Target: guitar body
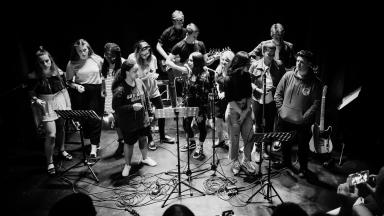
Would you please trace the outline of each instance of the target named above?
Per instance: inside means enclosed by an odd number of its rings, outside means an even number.
[[[313,124],[311,128],[312,132],[312,136],[309,145],[312,152],[320,154],[329,153],[333,150],[333,145],[330,136],[332,132],[332,127],[330,126],[325,130],[321,131],[319,125],[315,123],[316,124]]]
[[[312,152],[320,154],[329,153],[332,151],[333,147],[330,137],[332,131],[332,127],[330,125],[325,131],[324,128],[324,124],[325,106],[325,102],[327,90],[326,84],[323,88],[321,105],[320,124],[320,125],[316,124],[316,123],[312,125],[311,129],[312,131],[312,137],[309,144],[310,148]]]

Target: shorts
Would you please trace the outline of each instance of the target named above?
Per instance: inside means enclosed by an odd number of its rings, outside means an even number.
[[[146,128],[139,129],[135,131],[127,133],[123,133],[124,142],[128,145],[133,145],[137,142],[140,137],[147,136],[147,138],[150,134],[150,127],[144,127]]]

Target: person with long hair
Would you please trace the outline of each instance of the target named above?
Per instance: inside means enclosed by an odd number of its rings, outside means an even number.
[[[36,67],[34,72],[29,75],[29,78],[34,80],[34,85],[31,86],[30,93],[34,104],[38,111],[35,113],[38,120],[42,122],[44,126],[46,134],[44,145],[45,153],[47,164],[47,172],[51,175],[56,174],[53,158],[55,143],[59,146],[59,156],[67,160],[71,160],[72,156],[65,151],[65,132],[64,125],[65,121],[56,114],[55,110],[71,110],[71,102],[67,90],[63,71],[58,68],[49,52],[42,47],[41,46],[35,55],[36,61]]]
[[[217,101],[215,101],[215,122],[218,139],[217,143],[214,145],[217,147],[221,147],[228,148],[228,144],[225,141],[226,135],[228,135],[228,129],[227,125],[225,121],[225,111],[228,103],[225,96],[224,87],[224,80],[227,75],[228,68],[235,54],[229,50],[221,54],[220,58],[220,62],[215,71],[215,77],[217,96]]]
[[[190,54],[188,61],[184,66],[179,66],[169,62],[171,60],[167,60],[166,64],[175,69],[180,71],[188,76],[186,83],[186,106],[191,107],[198,107],[199,109],[198,115],[195,117],[189,117],[185,118],[183,123],[185,132],[187,133],[187,138],[190,144],[188,150],[188,145],[182,146],[179,151],[187,151],[192,149],[196,149],[195,150],[192,157],[196,159],[200,159],[204,158],[203,148],[203,144],[205,140],[207,135],[206,122],[209,112],[209,106],[208,95],[211,91],[213,83],[210,81],[209,74],[205,69],[205,62],[204,55],[199,52],[194,52]],[[193,130],[191,126],[195,121],[199,131],[199,142],[197,145],[194,139],[194,134]]]
[[[148,43],[144,40],[140,40],[135,44],[135,48],[133,53],[128,56],[128,60],[136,62],[138,65],[138,75],[145,85],[147,89],[151,103],[155,106],[156,109],[163,109],[163,105],[159,88],[157,84],[158,73],[156,73],[157,69],[157,61],[156,57],[152,54],[152,49]],[[166,119],[162,118],[158,120],[159,131],[160,137],[160,143],[168,143],[172,144],[176,141],[171,137],[165,134],[165,120]],[[152,133],[149,134],[148,141],[148,148],[155,151],[157,147],[153,139]]]
[[[138,77],[138,65],[134,62],[126,60],[122,65],[121,69],[116,77],[112,86],[113,96],[112,107],[115,111],[119,119],[117,123],[123,135],[125,144],[124,146],[125,164],[122,174],[123,177],[128,176],[131,168],[131,161],[133,153],[134,145],[139,140],[139,146],[142,156],[142,160],[141,162],[150,166],[155,166],[158,164],[147,155],[147,138],[150,132],[150,128],[149,113],[151,110],[148,94],[144,83]]]
[[[114,124],[113,124],[118,136],[118,147],[113,155],[116,157],[122,156],[124,145],[123,137],[121,131],[117,126],[117,122],[118,120],[112,107],[112,97],[113,99],[112,90],[112,83],[117,72],[121,67],[122,64],[125,60],[121,56],[121,49],[117,44],[109,42],[105,44],[104,49],[104,58],[101,72],[103,77],[105,80],[106,93],[105,97],[104,112],[108,119],[113,119]],[[112,116],[112,118],[109,117]]]
[[[72,89],[70,96],[72,101],[74,110],[94,110],[100,117],[103,116],[103,112],[104,106],[103,99],[105,96],[105,83],[103,77],[102,79],[101,71],[103,60],[99,55],[95,54],[89,43],[85,39],[80,39],[74,42],[72,47],[70,59],[68,63],[66,72],[69,85]],[[90,162],[94,162],[97,156],[97,152],[100,143],[101,129],[102,124],[101,120],[92,119],[81,122],[84,132],[84,137],[89,138],[91,143]]]
[[[238,174],[241,168],[248,173],[255,173],[255,166],[251,162],[251,152],[254,144],[251,142],[253,134],[253,130],[251,114],[251,102],[252,90],[250,73],[248,72],[250,65],[250,59],[247,53],[243,51],[238,51],[234,57],[228,69],[228,75],[224,81],[224,90],[228,103],[225,115],[225,119],[228,125],[228,129],[231,142],[229,148],[229,158],[233,161],[232,172],[236,175]],[[240,132],[244,143],[244,154],[242,164],[239,160],[239,140]]]

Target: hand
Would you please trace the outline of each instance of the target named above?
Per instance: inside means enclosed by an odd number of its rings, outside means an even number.
[[[36,98],[35,101],[36,104],[42,107],[45,106],[46,102],[45,101],[38,98]]]
[[[346,204],[353,204],[359,196],[358,193],[358,188],[355,186],[351,186],[355,188],[354,189],[352,193],[350,189],[350,185],[347,180],[347,182],[345,183],[343,183],[339,185],[337,189],[337,193],[342,201]]]
[[[223,99],[225,96],[225,92],[222,92],[218,93],[218,95],[219,99]]]
[[[105,98],[107,95],[106,90],[104,89],[102,89],[101,93],[101,97]]]
[[[134,111],[138,111],[144,107],[139,103],[136,103],[132,105],[134,110]]]
[[[151,79],[156,80],[159,76],[159,74],[152,72],[154,73],[150,73],[149,76]]]
[[[172,62],[171,60],[167,59],[165,62],[166,67],[167,66],[170,66]]]
[[[76,89],[79,93],[83,93],[85,90],[84,86],[77,84],[76,85],[75,89],[76,87]]]

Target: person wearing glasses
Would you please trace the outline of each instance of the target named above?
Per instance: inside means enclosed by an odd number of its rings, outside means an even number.
[[[172,14],[172,19],[173,25],[164,30],[157,42],[156,49],[163,58],[160,65],[163,72],[165,72],[168,74],[169,84],[168,82],[169,90],[169,95],[171,99],[172,106],[175,107],[176,105],[176,92],[174,82],[175,77],[171,68],[167,70],[165,63],[166,59],[168,59],[172,49],[177,43],[185,38],[186,34],[186,30],[183,26],[184,22],[184,16],[183,12],[179,10],[175,10]]]

